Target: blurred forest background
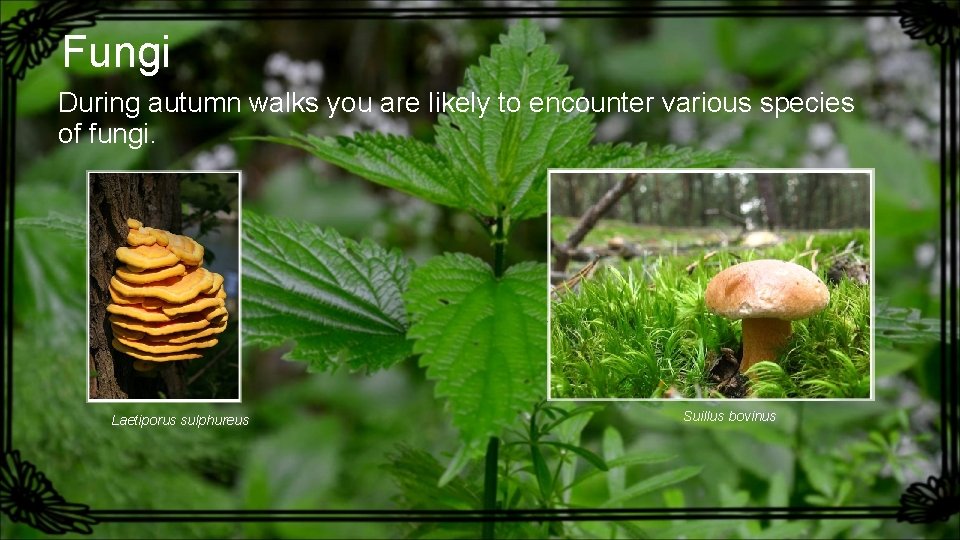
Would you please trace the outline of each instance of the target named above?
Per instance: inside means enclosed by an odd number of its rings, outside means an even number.
[[[870,194],[869,175],[851,175],[847,173],[764,174],[750,173],[707,173],[662,174],[654,173],[641,175],[637,183],[604,215],[604,219],[615,219],[641,225],[686,227],[731,226],[746,230],[767,229],[793,229],[870,228]],[[558,173],[551,176],[551,216],[579,218],[620,180],[616,175]]]
[[[243,169],[243,207],[327,226],[422,258],[451,249],[488,255],[489,241],[471,217],[373,186],[291,148],[235,139],[249,135],[305,132],[324,136],[372,129],[431,140],[434,117],[425,112],[403,115],[355,114],[331,119],[309,114],[149,115],[132,122],[110,114],[57,114],[58,91],[68,88],[81,95],[284,95],[419,95],[456,88],[466,67],[488,50],[511,20],[180,21],[162,24],[170,44],[171,67],[148,79],[124,69],[63,68],[62,51],[31,70],[18,88],[15,278],[15,446],[44,472],[67,500],[100,508],[401,508],[449,504],[450,491],[427,488],[457,450],[456,435],[416,360],[373,374],[306,374],[303,365],[281,360],[282,351],[244,351],[243,405],[84,405],[84,198],[86,169]],[[598,115],[597,140],[674,144],[735,153],[741,166],[877,167],[876,288],[878,300],[919,321],[937,317],[940,309],[937,179],[938,110],[937,61],[932,49],[905,36],[895,19],[539,19],[550,43],[586,94],[716,95],[855,95],[857,110],[847,115],[790,114],[777,119],[753,114]],[[764,404],[762,410],[778,413],[776,423],[684,424],[683,410],[714,410],[710,405],[654,406],[639,404],[597,406],[582,416],[582,444],[612,457],[631,451],[645,457],[606,483],[600,475],[578,486],[568,504],[650,506],[895,505],[905,486],[939,472],[937,336],[919,324],[877,352],[877,402],[852,404]],[[880,520],[832,521],[586,523],[552,532],[564,536],[728,538],[838,538],[949,537],[958,529],[956,515],[951,522],[921,527]],[[401,536],[411,528],[386,524],[232,523],[208,524],[97,524],[97,537],[137,538],[201,537],[296,538]],[[79,121],[126,126],[148,121],[154,143],[135,151],[120,145],[57,144],[57,130]],[[248,428],[123,430],[109,427],[112,415],[250,415]],[[507,255],[512,260],[546,260],[546,217],[523,223]],[[136,41],[157,32],[157,22],[101,22],[82,32],[98,42]],[[38,533],[3,517],[4,537],[38,537]],[[1,2],[3,21],[32,2]],[[483,474],[476,466],[463,472],[467,494]],[[410,2],[385,0],[369,4],[387,8]],[[662,196],[683,201],[683,186]],[[545,532],[517,529],[509,534],[537,536]]]

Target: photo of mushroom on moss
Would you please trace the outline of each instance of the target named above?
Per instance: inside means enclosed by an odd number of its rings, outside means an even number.
[[[88,382],[89,399],[147,401],[169,399],[233,401],[239,399],[239,351],[236,327],[238,271],[238,173],[133,173],[89,173],[89,332],[90,358]]]
[[[805,171],[801,170],[552,172],[550,179],[550,221],[551,269],[549,389],[551,399],[716,399],[739,398],[788,399],[868,399],[872,398],[871,259],[872,170]]]

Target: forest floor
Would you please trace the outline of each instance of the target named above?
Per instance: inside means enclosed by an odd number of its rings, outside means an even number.
[[[781,233],[777,242],[755,248],[740,245],[739,233],[714,229],[641,227],[613,221],[603,221],[584,239],[583,246],[596,246],[602,254],[610,237],[619,236],[634,247],[628,261],[607,251],[591,273],[572,288],[560,283],[551,298],[551,371],[550,382],[551,398],[870,398],[871,314],[869,276],[870,240],[867,230],[799,231]],[[792,261],[815,272],[827,285],[832,296],[826,310],[810,318],[794,322],[792,339],[774,362],[759,362],[744,375],[731,368],[742,356],[741,323],[709,313],[704,302],[705,285],[719,270],[740,262],[765,258]],[[556,218],[552,222],[555,241],[562,242],[570,227]]]

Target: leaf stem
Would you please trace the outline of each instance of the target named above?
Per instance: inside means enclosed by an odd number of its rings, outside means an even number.
[[[497,501],[498,467],[500,439],[496,437],[491,437],[488,442],[485,458],[483,505],[484,510],[495,510]],[[495,223],[494,242],[494,274],[498,279],[505,273],[505,238],[503,216],[498,216]],[[491,540],[495,538],[495,521],[491,520],[482,522],[482,539]]]
[[[496,217],[494,247],[495,248],[494,261],[494,273],[497,278],[502,277],[505,270],[505,250],[506,244],[504,232],[503,216]]]
[[[483,510],[496,510],[497,488],[499,451],[500,439],[497,437],[490,437],[487,447],[485,458],[483,505]],[[490,540],[494,539],[495,522],[492,519],[482,522],[482,538],[486,540]]]

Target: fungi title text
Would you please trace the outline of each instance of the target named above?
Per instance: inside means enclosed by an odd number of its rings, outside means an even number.
[[[98,68],[125,67],[138,68],[141,74],[147,77],[151,77],[157,74],[161,68],[167,68],[169,64],[169,56],[168,35],[164,35],[159,43],[146,42],[137,47],[130,43],[100,44],[88,42],[86,35],[79,34],[65,36],[65,67],[69,68],[71,64],[71,57],[77,58],[88,57],[91,67]]]

